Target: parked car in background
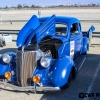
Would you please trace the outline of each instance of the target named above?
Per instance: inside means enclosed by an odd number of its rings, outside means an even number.
[[[6,43],[4,39],[2,38],[0,38],[0,47],[6,46]]]

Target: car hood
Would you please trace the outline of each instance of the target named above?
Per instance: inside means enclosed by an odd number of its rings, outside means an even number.
[[[33,15],[30,19],[24,26],[20,31],[17,38],[17,44],[15,45],[19,46],[23,46],[28,36],[40,25],[40,23],[37,17],[38,16]]]
[[[35,15],[33,16],[32,17],[21,30],[18,35],[17,40],[17,46],[28,46],[28,45],[31,41],[34,36],[36,35],[36,42],[37,44],[40,43],[41,40],[46,36],[53,36],[55,33],[55,15],[53,15],[49,18],[41,25],[40,24],[39,20]]]

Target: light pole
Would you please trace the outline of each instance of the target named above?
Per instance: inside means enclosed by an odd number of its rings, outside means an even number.
[[[40,19],[41,12],[42,11],[38,10],[38,15]]]

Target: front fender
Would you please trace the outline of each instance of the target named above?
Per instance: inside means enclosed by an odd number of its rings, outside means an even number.
[[[2,60],[2,55],[0,58],[0,78],[3,78],[6,71],[7,72],[9,69],[9,64],[5,64]]]
[[[6,72],[10,72],[13,71],[14,73],[15,74],[11,76],[11,81],[14,81],[15,80],[16,68],[16,63],[15,62],[16,58],[15,60],[16,56],[15,53],[11,52],[7,52],[7,55],[8,53],[11,57],[12,55],[12,61],[8,64],[4,63],[2,59],[2,56],[0,56],[0,79],[3,78],[4,80],[5,77],[4,76]]]
[[[49,75],[50,80],[52,85],[56,87],[61,87],[66,84],[66,83],[68,80],[68,78],[70,74],[71,70],[74,65],[74,64],[73,60],[69,57],[67,56],[65,56],[61,58],[56,61],[55,64],[51,67]]]

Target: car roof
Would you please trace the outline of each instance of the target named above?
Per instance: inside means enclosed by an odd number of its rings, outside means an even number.
[[[63,23],[67,24],[67,25],[72,23],[75,22],[80,21],[78,19],[74,17],[62,16],[56,16],[56,18],[55,18],[57,23]],[[39,18],[39,21],[41,22],[45,22],[49,17],[43,17]]]

